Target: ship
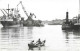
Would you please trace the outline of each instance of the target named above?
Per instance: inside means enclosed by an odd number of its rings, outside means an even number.
[[[62,30],[72,29],[76,30],[80,29],[80,27],[79,16],[77,17],[73,17],[72,21],[68,19],[68,12],[66,12],[66,18],[64,22],[62,24]]]
[[[62,26],[62,30],[73,29],[74,29],[74,23],[68,19],[68,16],[69,12],[67,10],[66,14],[66,18],[64,22],[63,20]]]
[[[69,21],[68,16],[68,12],[66,12],[66,22],[63,23],[62,28],[62,29],[67,30],[65,29],[70,29],[79,30],[80,28],[80,0],[79,1],[79,12],[78,16],[75,17],[74,16],[72,20],[74,21]],[[75,19],[74,20],[74,18],[75,18]]]
[[[75,20],[73,21],[74,25],[74,29],[80,29],[80,16],[79,14],[77,18],[77,16],[73,18],[76,18],[72,20]]]
[[[44,26],[41,20],[36,20],[32,19],[32,16],[35,14],[30,13],[30,14],[27,19],[23,22],[23,26],[29,26],[27,27],[31,26],[35,26],[38,27]],[[36,16],[35,15],[35,17],[36,17]]]
[[[11,8],[10,10],[9,5],[8,3],[8,9],[0,9],[3,14],[3,16],[0,16],[0,21],[3,26],[3,27],[7,27],[11,26],[18,25],[20,24],[20,20],[19,20],[21,16],[20,15],[17,9],[15,8]],[[6,14],[4,12],[5,10]],[[6,12],[6,10],[7,10],[7,11]]]
[[[63,22],[62,26],[62,30],[73,29],[74,29],[74,24],[71,23],[73,22],[65,23],[67,22]]]

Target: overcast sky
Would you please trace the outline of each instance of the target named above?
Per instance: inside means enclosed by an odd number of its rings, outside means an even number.
[[[5,0],[0,0],[0,9],[4,9],[2,8],[6,9],[8,5],[9,4],[10,4],[10,8],[16,8],[17,4],[21,1],[22,1],[23,4],[25,8],[29,15],[30,12],[35,14],[37,18],[35,19],[48,20],[59,19],[63,19],[66,17],[66,13],[67,9],[69,13],[69,18],[73,18],[73,17],[78,15],[79,11],[79,0]],[[26,18],[27,17],[23,11],[21,5],[19,5],[19,8],[21,16]],[[0,10],[0,15],[2,15],[1,11]]]

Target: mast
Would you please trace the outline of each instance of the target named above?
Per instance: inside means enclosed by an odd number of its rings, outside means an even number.
[[[80,13],[80,0],[79,1],[79,15]]]
[[[9,3],[8,5],[8,10],[7,8],[8,12],[8,18],[9,16],[9,9],[10,11],[9,7]]]
[[[79,1],[79,11],[78,16],[77,23],[79,23],[80,15],[80,0]]]

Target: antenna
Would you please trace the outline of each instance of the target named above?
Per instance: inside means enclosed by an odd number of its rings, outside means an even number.
[[[67,11],[68,13],[68,8]]]

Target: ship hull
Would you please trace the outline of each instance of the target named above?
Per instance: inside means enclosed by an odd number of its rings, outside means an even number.
[[[65,21],[62,25],[62,30],[70,29],[74,29],[74,24],[70,23],[65,23]]]
[[[71,29],[77,30],[80,29],[80,25],[75,25],[66,24],[62,25],[62,30]]]
[[[27,20],[29,21],[24,21],[23,26],[32,27],[34,26],[39,27],[43,26],[45,25],[41,24],[42,23],[37,20],[33,20],[35,21]]]
[[[62,30],[73,29],[73,26],[69,25],[62,25]]]
[[[3,26],[4,27],[10,27],[8,26],[18,25],[19,23],[18,22],[10,21],[1,21],[1,23]]]
[[[77,29],[77,31],[80,27],[80,25],[74,25],[74,29]]]

